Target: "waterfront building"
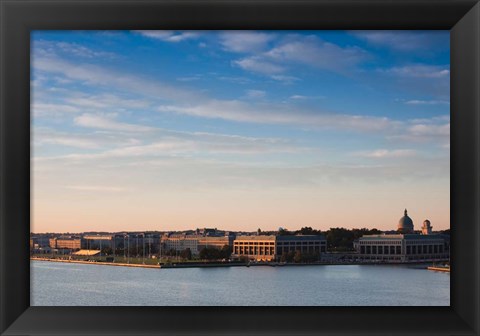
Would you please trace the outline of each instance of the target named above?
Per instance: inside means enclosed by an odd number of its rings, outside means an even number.
[[[433,234],[431,224],[429,220],[424,221],[421,234],[414,232],[414,227],[413,222],[405,210],[404,216],[399,220],[397,233],[363,236],[353,243],[360,259],[364,260],[402,262],[415,261],[427,261],[444,260],[449,259],[450,247],[450,240],[448,235],[438,234]]]
[[[84,235],[83,237],[83,241],[82,248],[85,249],[96,249],[101,250],[104,248],[109,247],[113,250],[115,247],[115,235],[109,234],[100,234],[96,235]]]
[[[285,253],[300,251],[303,254],[316,254],[320,255],[326,252],[326,240],[324,236],[318,235],[285,235],[281,236],[269,235],[258,235],[256,236],[237,236],[233,242],[233,252],[232,257],[237,258],[246,257],[252,260],[263,261],[271,261],[278,260]]]
[[[229,246],[233,246],[233,242],[236,236],[232,235],[224,235],[222,236],[201,236],[198,240],[198,244],[197,248],[199,253],[203,248],[212,248],[222,249],[225,245]]]
[[[168,233],[162,236],[162,250],[165,251],[175,250],[176,252],[180,252],[188,248],[190,249],[193,255],[198,255],[203,248],[215,248],[220,249],[227,245],[232,246],[235,236],[232,234],[226,233],[222,231],[218,231],[215,229],[196,229],[196,234],[178,233]]]
[[[180,252],[188,248],[191,250],[192,254],[197,255],[199,251],[198,252],[199,239],[203,236],[199,235],[190,235],[183,233],[173,233],[169,234],[165,234],[161,239],[162,244],[162,248],[165,251],[175,250],[176,252]]]
[[[82,239],[78,237],[68,236],[61,236],[59,237],[50,238],[49,240],[49,244],[50,248],[55,249],[62,249],[77,250],[81,249],[82,243]]]

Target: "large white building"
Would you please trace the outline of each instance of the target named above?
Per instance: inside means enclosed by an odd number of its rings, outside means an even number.
[[[402,262],[415,261],[437,261],[449,259],[450,247],[450,243],[449,236],[441,234],[432,234],[432,228],[429,220],[424,221],[421,234],[414,232],[414,225],[405,208],[404,216],[399,221],[396,234],[392,234],[370,235],[361,237],[358,241],[354,242],[354,246],[358,254],[359,258],[364,260]]]
[[[326,252],[326,238],[322,235],[287,235],[283,236],[265,235],[259,235],[257,236],[237,236],[233,242],[233,252],[232,256],[235,258],[246,257],[252,260],[263,261],[269,261],[278,260],[285,253],[300,251],[303,254],[317,255],[319,259],[321,254]]]

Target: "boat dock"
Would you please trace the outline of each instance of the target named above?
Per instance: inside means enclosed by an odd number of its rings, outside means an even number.
[[[433,271],[446,272],[450,273],[450,266],[429,266],[431,267],[427,267],[427,269]]]

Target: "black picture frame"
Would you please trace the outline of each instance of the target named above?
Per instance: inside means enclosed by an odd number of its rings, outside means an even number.
[[[275,335],[339,334],[344,335],[374,334],[381,335],[479,335],[480,277],[479,164],[480,142],[480,4],[475,0],[336,0],[269,0],[152,1],[118,0],[83,1],[69,0],[0,0],[1,47],[0,188],[0,334],[5,335],[152,335],[270,334]],[[452,242],[451,307],[307,307],[30,307],[29,229],[30,211],[30,31],[36,29],[68,30],[73,29],[338,29],[447,29],[451,31],[451,235]]]

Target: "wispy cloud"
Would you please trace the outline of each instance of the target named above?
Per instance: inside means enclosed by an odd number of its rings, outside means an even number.
[[[96,192],[121,192],[126,191],[126,189],[121,187],[103,186],[97,186],[77,185],[68,185],[70,186],[65,186],[65,188],[73,190],[81,191]]]
[[[263,74],[270,75],[281,73],[287,69],[285,67],[275,64],[269,61],[259,57],[254,56],[239,60],[233,61],[233,64],[243,69],[248,71],[255,72]]]
[[[153,97],[156,99],[163,99],[167,100],[178,99],[182,100],[187,99],[193,99],[198,97],[198,93],[178,88],[166,83],[119,71],[111,70],[93,64],[83,63],[72,63],[57,57],[33,57],[32,65],[35,70],[65,77],[82,83],[86,83],[94,87],[114,88],[122,90],[130,94],[134,93],[143,96]]]
[[[79,126],[90,128],[103,129],[108,130],[128,132],[149,132],[155,130],[155,128],[147,126],[125,123],[117,121],[113,118],[109,116],[105,116],[92,114],[82,114],[74,119],[75,124]]]
[[[289,99],[296,100],[304,100],[319,99],[323,99],[326,97],[324,96],[310,96],[300,95],[296,94],[289,97]]]
[[[426,32],[416,31],[400,31],[352,31],[351,34],[360,39],[364,40],[373,45],[384,47],[397,51],[410,52],[422,50],[431,50],[433,46],[444,49],[448,48],[449,34],[444,32],[434,32],[430,31]]]
[[[225,50],[238,53],[253,53],[261,51],[266,49],[269,42],[276,38],[275,34],[250,31],[228,31],[220,34],[220,42],[224,49]]]
[[[442,66],[420,64],[412,65],[398,67],[394,67],[389,69],[382,69],[378,71],[401,77],[414,78],[421,78],[434,79],[449,78],[450,72],[449,68],[446,66]]]
[[[355,152],[354,155],[363,157],[379,159],[384,158],[400,158],[413,157],[417,155],[418,154],[416,150],[410,149],[396,149],[392,150],[388,149],[379,149],[377,150],[371,151],[367,151]]]
[[[359,115],[336,114],[319,111],[314,111],[300,110],[292,106],[285,107],[277,105],[263,106],[262,113],[258,114],[256,106],[237,100],[224,101],[218,100],[212,100],[198,105],[164,105],[159,107],[159,112],[170,112],[206,118],[221,119],[241,122],[275,124],[284,124],[329,129],[346,130],[358,132],[382,131],[395,129],[399,123],[386,117],[378,117]]]
[[[234,61],[231,63],[245,70],[273,76],[286,73],[290,67],[298,64],[329,71],[346,74],[352,71],[356,66],[370,58],[368,52],[356,46],[348,47],[342,47],[336,44],[324,41],[315,36],[304,36],[292,34],[285,38],[276,42],[274,46],[266,51],[258,52],[239,60]]]
[[[255,90],[251,89],[253,90],[247,90],[246,92],[246,96],[249,98],[256,99],[263,98],[266,96],[266,92],[262,90]]]
[[[295,37],[290,40],[279,45],[264,54],[266,57],[280,62],[294,62],[311,66],[317,68],[330,71],[343,72],[349,71],[355,66],[369,58],[368,52],[356,46],[350,47],[342,47],[333,43],[327,42],[313,36],[301,37]]]
[[[273,79],[273,80],[281,82],[285,84],[292,84],[301,80],[300,78],[294,76],[282,75],[273,75],[269,77]]]
[[[43,56],[62,55],[66,57],[76,57],[94,59],[94,58],[99,59],[105,58],[109,59],[118,57],[114,53],[96,50],[77,43],[61,42],[57,42],[44,40],[36,41],[34,39],[33,47],[35,54]]]
[[[200,36],[200,33],[195,31],[178,31],[158,30],[160,31],[152,30],[137,30],[133,31],[140,34],[146,37],[163,41],[168,42],[174,42],[174,43],[197,38]]]
[[[387,135],[387,139],[395,140],[396,141],[400,140],[408,142],[433,143],[444,146],[450,143],[450,122],[442,118],[437,118],[435,117],[430,119],[424,119],[412,120],[405,125],[403,132]]]
[[[82,111],[78,107],[66,104],[49,103],[45,103],[37,101],[34,101],[31,106],[31,110],[32,114],[36,117],[53,116],[62,116],[66,114],[76,114]]]
[[[34,146],[41,146],[46,144],[51,145],[58,145],[77,148],[86,149],[93,149],[98,148],[98,144],[94,141],[86,137],[76,135],[68,134],[55,134],[54,132],[50,132],[46,134],[38,134],[38,132],[35,132],[35,139]]]
[[[451,103],[449,101],[439,100],[409,100],[404,102],[406,103],[404,104],[411,105],[447,105]]]

